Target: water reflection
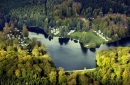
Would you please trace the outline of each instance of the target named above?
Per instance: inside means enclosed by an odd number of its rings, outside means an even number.
[[[130,42],[129,43],[130,37],[126,37],[128,38],[124,38],[118,41],[105,44],[109,47],[113,47],[124,46],[129,46]]]
[[[58,40],[61,46],[62,45],[64,44],[67,45],[69,41],[69,38],[58,38]]]
[[[84,54],[86,54],[88,49],[83,46],[83,43],[80,43],[81,49]]]
[[[34,32],[38,34],[44,34],[44,37],[47,38],[48,38],[48,34],[46,33],[45,32],[42,28],[40,28],[33,26],[35,27],[31,26],[33,27],[27,27],[27,28],[30,32]]]
[[[96,48],[90,48],[90,51],[94,53],[96,52]]]
[[[53,38],[54,37],[50,36],[48,37],[49,41],[53,40]]]

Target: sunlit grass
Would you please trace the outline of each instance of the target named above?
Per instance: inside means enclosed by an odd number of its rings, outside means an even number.
[[[105,42],[105,40],[104,40],[100,37],[95,34],[96,33],[91,32],[87,32],[88,39],[88,43],[85,43],[85,45],[89,45],[88,49],[89,48],[91,48],[91,46],[90,46],[92,42],[96,43],[96,45],[97,45],[101,44]],[[82,32],[75,32],[71,34],[70,37],[76,39],[80,40],[81,36],[82,36]]]

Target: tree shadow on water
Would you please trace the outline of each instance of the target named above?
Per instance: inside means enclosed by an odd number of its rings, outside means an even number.
[[[67,45],[69,41],[69,38],[60,38],[58,39],[61,46],[62,45],[64,44]]]
[[[34,32],[38,34],[43,34],[45,38],[48,38],[49,35],[41,28],[37,27],[27,27],[27,28],[30,32]]]
[[[83,46],[83,43],[80,43],[81,49],[84,54],[87,54],[87,50],[89,50]]]
[[[96,52],[96,48],[90,48],[89,50],[92,52]]]

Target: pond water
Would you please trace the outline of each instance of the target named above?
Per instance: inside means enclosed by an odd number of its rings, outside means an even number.
[[[87,49],[82,46],[82,44],[74,42],[74,41],[68,38],[69,39],[65,38],[67,39],[62,39],[58,37],[53,37],[53,39],[46,38],[48,37],[46,36],[45,35],[40,33],[40,34],[32,32],[29,32],[29,38],[33,38],[33,37],[37,38],[38,41],[40,41],[46,46],[47,50],[48,51],[50,56],[53,60],[57,68],[59,67],[63,67],[66,70],[79,70],[84,69],[85,66],[87,70],[88,69],[95,68],[96,66],[96,60],[95,62],[96,53],[100,50],[104,50],[112,47],[123,46],[130,46],[130,38],[125,38],[116,42],[107,44],[101,44],[99,48],[91,49]]]

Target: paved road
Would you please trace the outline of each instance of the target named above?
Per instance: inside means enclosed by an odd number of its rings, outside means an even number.
[[[90,69],[86,69],[80,70],[76,70],[64,71],[67,72],[80,72],[84,71],[95,70],[97,68],[94,68]]]

